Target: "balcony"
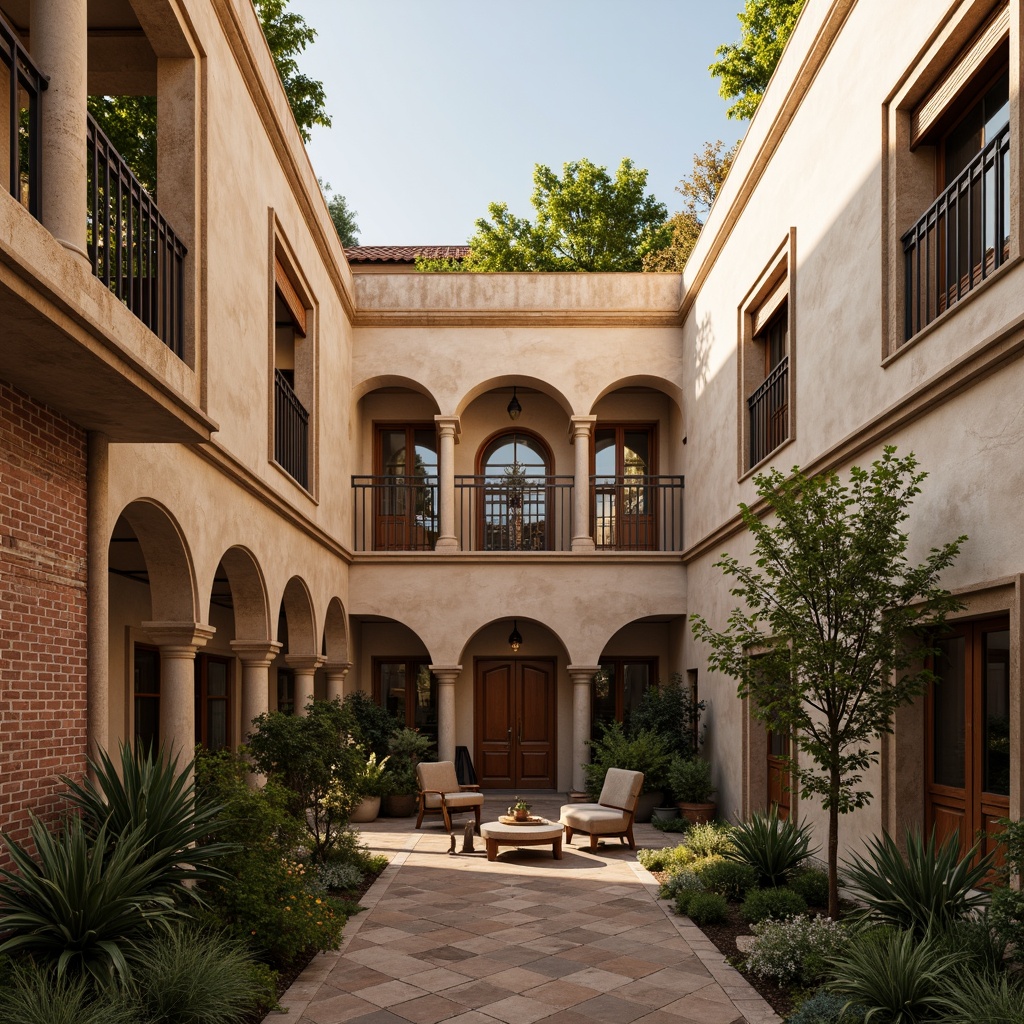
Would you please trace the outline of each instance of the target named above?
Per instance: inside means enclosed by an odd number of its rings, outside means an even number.
[[[682,549],[684,477],[679,476],[636,474],[626,474],[621,476],[595,476],[591,478],[595,546],[600,550],[637,551],[677,551]]]
[[[421,475],[384,475],[380,476],[353,476],[353,483],[356,505],[356,526],[355,548],[360,551],[433,551],[439,533],[437,489],[437,477]]]
[[[788,438],[788,356],[784,356],[772,370],[764,381],[748,399],[750,448],[748,469],[756,466]]]
[[[274,450],[274,460],[302,487],[308,489],[308,426],[309,414],[296,396],[291,384],[280,370],[275,369]]]
[[[520,479],[479,475],[464,475],[455,477],[456,521],[460,526],[464,549],[476,551],[510,552],[517,551],[571,551],[572,524],[573,480],[571,476],[545,475],[527,476]]]
[[[48,84],[8,24],[0,17],[0,95],[8,98],[6,119],[0,151],[7,154],[9,192],[38,220],[42,217],[40,189],[42,151],[40,123],[40,96]]]
[[[1010,220],[1010,126],[1006,125],[943,192],[904,236],[906,306],[904,336],[907,341],[999,268],[1008,256],[1008,239]]]

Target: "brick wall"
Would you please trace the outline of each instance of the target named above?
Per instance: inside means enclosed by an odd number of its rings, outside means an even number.
[[[0,380],[0,828],[22,842],[27,835],[29,809],[47,818],[61,805],[59,774],[80,775],[84,768],[87,720],[86,593],[87,544],[86,529],[86,431],[12,386]]]

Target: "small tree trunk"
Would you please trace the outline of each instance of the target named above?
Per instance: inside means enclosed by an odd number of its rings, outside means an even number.
[[[830,781],[830,799],[828,833],[828,917],[837,921],[839,912],[838,881],[838,807],[840,787],[840,780],[837,772],[833,770]]]

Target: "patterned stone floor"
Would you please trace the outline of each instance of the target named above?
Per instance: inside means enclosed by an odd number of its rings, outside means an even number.
[[[382,819],[362,827],[366,845],[391,857],[390,864],[363,900],[368,910],[348,922],[341,951],[318,956],[287,992],[281,1003],[295,1024],[435,1024],[446,1020],[465,1024],[588,1024],[595,1021],[616,1024],[772,1024],[780,1019],[688,919],[679,917],[656,899],[657,885],[628,849],[614,840],[590,854],[587,837],[577,837],[558,862],[547,847],[501,850],[496,862],[487,862],[482,840],[475,838],[476,853],[448,855],[450,840],[436,817],[416,832],[413,819]],[[637,846],[664,846],[675,840],[647,826],[637,825]],[[534,813],[555,819],[562,796],[532,797]],[[489,794],[483,820],[492,820],[507,807],[510,794]],[[456,824],[457,848],[462,846],[462,829]]]

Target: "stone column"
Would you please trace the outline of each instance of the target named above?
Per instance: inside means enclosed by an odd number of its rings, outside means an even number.
[[[109,443],[105,435],[90,430],[88,435],[87,524],[87,638],[88,751],[91,757],[109,749],[109,604],[108,565],[111,528],[108,504],[109,466]]]
[[[324,657],[317,655],[286,655],[284,659],[286,664],[295,672],[295,684],[294,705],[296,715],[306,716],[306,705],[312,702],[314,698],[314,678],[316,669],[323,663]]]
[[[596,416],[572,416],[570,420],[570,439],[575,448],[574,465],[574,513],[573,534],[571,544],[572,551],[589,552],[595,550],[595,543],[591,532],[590,483],[590,443],[593,426],[596,421]]]
[[[41,100],[42,168],[42,223],[61,244],[86,259],[87,138],[86,134],[87,72],[87,0],[32,0],[30,18],[30,40],[32,57],[41,72],[50,78]]]
[[[455,533],[455,448],[461,428],[459,417],[436,415],[435,419],[440,439],[438,492],[439,490],[439,534],[434,550],[454,551],[459,550],[459,543]]]
[[[194,663],[197,650],[205,645],[216,631],[214,627],[192,622],[152,622],[142,622],[142,628],[149,638],[160,649],[160,740],[164,750],[184,763],[190,761],[195,743],[195,686]]]
[[[241,709],[241,739],[242,743],[252,730],[252,721],[269,710],[269,668],[282,645],[276,641],[254,640],[233,640],[229,645],[242,662]]]
[[[462,670],[462,665],[448,666],[431,665],[430,669],[438,680],[438,761],[455,761],[455,683]]]
[[[586,742],[591,738],[591,688],[593,678],[600,666],[586,666],[568,665],[568,671],[573,682],[572,787],[575,792],[584,792],[586,785],[583,764],[589,760],[589,749]]]
[[[343,699],[345,695],[345,680],[352,666],[352,662],[327,662],[323,665],[326,675],[328,700]]]

